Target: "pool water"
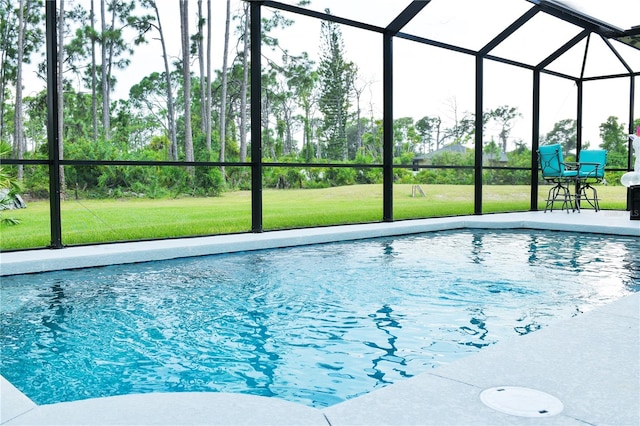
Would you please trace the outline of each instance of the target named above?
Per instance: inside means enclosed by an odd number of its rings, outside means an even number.
[[[268,250],[167,261],[18,276],[1,278],[1,342],[0,373],[37,404],[42,404],[132,393],[197,391],[232,392],[276,397],[317,407],[330,406],[476,352],[503,339],[523,335],[640,290],[640,241],[636,238],[557,232],[463,230]]]

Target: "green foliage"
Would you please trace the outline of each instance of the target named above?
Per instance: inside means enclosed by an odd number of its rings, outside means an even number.
[[[325,178],[328,182],[330,186],[336,186],[353,185],[355,182],[356,174],[356,170],[352,168],[328,168],[325,175]]]
[[[224,189],[225,183],[221,170],[217,167],[198,167],[196,169],[195,182],[193,194],[197,196],[214,196],[216,197],[221,195]]]
[[[339,25],[330,21],[321,21],[321,59],[318,70],[320,86],[320,96],[318,102],[318,106],[324,117],[321,130],[323,140],[326,144],[325,155],[329,160],[348,160],[347,138],[346,131],[348,117],[349,99],[352,81],[356,73],[356,67],[354,63],[347,61],[344,57],[344,43]]]
[[[323,188],[327,188],[331,186],[326,178],[325,180],[325,168],[313,168],[311,169],[305,169],[304,174],[306,177],[305,188],[314,189]]]
[[[413,159],[415,155],[413,151],[404,151],[406,152],[402,152],[399,156],[394,157],[394,164],[410,165],[413,161]]]
[[[383,182],[383,178],[382,169],[379,167],[369,167],[365,168],[355,168],[355,184],[380,184]],[[359,152],[356,156],[355,163],[360,164],[374,164],[374,160],[373,156],[369,155]]]
[[[504,105],[490,111],[486,114],[488,119],[495,121],[500,129],[499,136],[501,147],[501,152],[507,152],[507,142],[512,129],[515,123],[514,122],[515,119],[522,116],[517,107],[511,107],[507,105]]]
[[[24,165],[24,175],[22,185],[24,193],[35,199],[49,199],[49,169],[47,166],[35,165]]]
[[[474,181],[474,174],[472,169],[468,168],[450,168],[450,166],[454,166],[473,167],[474,161],[474,153],[470,152],[463,154],[456,152],[443,152],[432,157],[432,166],[443,166],[447,168],[435,169],[422,169],[416,174],[415,179],[418,183],[425,184],[450,184],[471,185]]]
[[[267,188],[287,189],[296,188],[302,188],[307,179],[307,177],[303,170],[297,167],[271,167],[266,169],[263,175],[263,186]]]
[[[414,172],[410,169],[404,168],[397,168],[394,172],[394,183],[405,183],[407,184],[412,183],[416,183]]]
[[[16,176],[7,168],[0,164],[0,190],[4,190],[0,195],[0,223],[7,225],[15,225],[21,222],[20,220],[14,217],[6,217],[5,212],[9,209],[9,205],[13,203],[15,198],[20,193],[21,188]],[[0,146],[0,158],[8,156],[11,150],[7,144],[3,143]]]
[[[541,144],[547,145],[559,143],[562,147],[565,154],[575,150],[577,146],[577,121],[574,119],[564,119],[555,123],[553,128],[543,139]]]
[[[603,123],[599,126],[601,141],[600,147],[607,150],[607,166],[611,167],[620,168],[626,167],[628,158],[627,145],[628,137],[623,124],[619,123],[617,117],[610,116],[605,123]]]

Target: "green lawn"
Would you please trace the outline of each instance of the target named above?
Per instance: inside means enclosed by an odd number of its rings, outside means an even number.
[[[66,200],[61,205],[63,241],[65,245],[247,232],[251,230],[251,195],[249,191],[227,192],[220,197],[209,198],[147,199]],[[356,185],[324,189],[263,190],[263,228],[267,230],[354,223],[377,222],[382,220],[382,185]],[[473,187],[462,185],[420,185],[426,196],[412,197],[412,185],[394,185],[394,219],[422,218],[473,214]],[[2,212],[2,216],[20,219],[20,224],[13,226],[1,225],[0,250],[46,247],[50,244],[49,203],[44,201],[29,202],[26,209]],[[529,186],[486,186],[483,191],[484,213],[529,210]],[[626,187],[598,186],[602,209],[626,209]],[[549,186],[540,186],[539,200],[545,200]],[[539,201],[540,208],[544,208],[544,201]]]

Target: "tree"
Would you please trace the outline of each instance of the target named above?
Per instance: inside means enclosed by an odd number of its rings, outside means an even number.
[[[561,145],[565,154],[575,150],[577,146],[577,122],[573,119],[564,119],[555,123],[552,130],[543,138],[543,145],[556,144],[556,143]]]
[[[602,141],[600,145],[601,148],[607,150],[607,162],[609,166],[616,167],[626,167],[627,163],[627,144],[628,138],[626,133],[624,124],[618,122],[618,118],[614,116],[609,116],[607,120],[599,126],[599,134]]]
[[[222,77],[221,99],[220,110],[220,128],[219,132],[220,136],[220,144],[219,161],[224,163],[225,159],[226,139],[227,117],[227,95],[228,59],[229,42],[230,32],[230,0],[226,0],[226,6],[225,25],[223,54]],[[226,178],[225,173],[224,166],[222,166],[221,171],[223,178]]]
[[[12,119],[11,115],[16,113],[17,109],[10,110],[9,104],[6,100],[12,86],[16,88],[22,84],[22,66],[31,62],[31,57],[40,47],[44,42],[43,30],[39,25],[42,20],[41,2],[36,0],[21,1],[16,8],[16,0],[0,0],[0,140],[8,140],[15,136],[15,128],[10,128],[8,121]],[[20,80],[18,83],[18,70],[20,66]],[[16,25],[19,19],[21,15],[21,25]]]
[[[101,0],[101,68],[100,66],[101,76],[102,104],[102,118],[103,130],[105,139],[109,139],[109,126],[110,128],[109,115],[110,110],[109,101],[110,85],[107,76],[107,43],[108,37],[106,19],[106,0]]]
[[[15,48],[17,43],[17,35],[16,26],[8,23],[16,21],[16,11],[13,5],[13,0],[2,0],[0,3],[0,140],[9,140],[5,133],[5,119],[8,103],[4,103],[8,91],[6,90],[8,86],[15,82],[15,71],[17,68],[17,52]]]
[[[393,123],[394,129],[393,136],[394,134],[394,157],[399,157],[406,153],[411,153],[414,151],[414,147],[417,142],[417,134],[414,125],[414,120],[410,117],[402,117],[400,118],[394,119]]]
[[[185,162],[194,162],[193,140],[191,124],[191,85],[190,62],[189,29],[188,0],[180,0],[180,21],[182,49],[182,66],[184,97],[184,130]]]
[[[282,147],[282,153],[285,155],[295,154],[297,151],[297,147],[293,138],[294,128],[300,121],[296,120],[295,113],[299,106],[297,82],[300,78],[305,79],[298,73],[307,73],[310,69],[310,64],[305,63],[308,59],[305,54],[299,57],[289,55],[285,50],[282,59],[282,65],[274,66],[274,72],[279,72],[284,79],[278,79],[277,93],[274,93],[275,99],[274,111],[279,125],[280,140]],[[303,81],[301,90],[305,90]]]
[[[98,82],[97,74],[98,68],[96,57],[96,44],[100,37],[100,33],[96,30],[95,1],[91,0],[89,14],[78,4],[65,15],[65,22],[69,20],[80,22],[81,28],[75,31],[75,37],[64,47],[65,57],[60,53],[61,61],[65,63],[66,67],[72,72],[83,79],[87,87],[91,88],[92,106],[92,123],[93,133],[92,138],[95,144],[98,139],[98,92],[97,88]],[[90,55],[90,66],[86,67],[85,61]],[[61,78],[63,73],[62,66],[58,77]],[[66,23],[63,28],[60,32],[67,31]],[[81,70],[86,70],[83,76]]]
[[[248,91],[249,69],[248,59],[250,46],[249,29],[249,2],[244,2],[241,30],[242,36],[242,44],[243,50],[241,56],[243,73],[241,86],[240,101],[240,161],[243,162],[246,160],[247,150],[247,97]]]
[[[154,10],[156,19],[156,24],[150,23],[155,27],[158,32],[162,50],[162,54],[164,67],[165,89],[167,108],[167,127],[169,140],[170,142],[168,155],[170,160],[177,161],[178,157],[177,138],[176,121],[175,104],[172,85],[171,74],[166,47],[166,43],[163,29],[157,4],[154,0],[143,0],[143,6],[150,7]]]
[[[500,129],[498,137],[502,148],[502,152],[507,153],[507,144],[510,133],[513,128],[515,118],[522,116],[517,107],[511,107],[504,105],[505,106],[500,106],[488,112],[489,119],[495,121]]]
[[[29,1],[25,5],[25,0],[20,0],[18,12],[18,23],[17,54],[16,85],[14,123],[14,157],[18,159],[23,159],[26,148],[23,131],[23,111],[22,78],[23,66],[26,23],[25,15],[28,15]],[[23,165],[18,165],[18,178],[20,181],[23,177]]]
[[[440,135],[441,117],[434,117],[424,116],[415,123],[416,130],[420,136],[421,146],[421,153],[430,152],[439,149],[440,145]]]
[[[61,161],[64,157],[64,78],[63,80],[64,73],[65,45],[64,47],[65,27],[65,4],[64,0],[59,0],[58,25],[58,73],[57,78],[58,114],[57,118],[58,122],[58,154]],[[59,175],[60,195],[62,199],[66,198],[66,183],[64,170],[64,166],[59,165]]]
[[[358,78],[358,73],[359,73],[357,65],[353,65],[353,71],[350,75],[350,79],[349,84],[351,93],[355,94],[355,117],[357,133],[354,144],[349,144],[350,154],[350,158],[355,158],[357,154],[362,152],[362,146],[363,126],[365,122],[361,118],[362,111],[361,106],[361,102],[362,96],[365,90],[372,85],[371,81],[360,82]]]
[[[263,94],[262,95],[262,103],[261,107],[262,111],[262,123],[261,123],[263,138],[263,155],[275,160],[276,156],[275,140],[273,137],[273,129],[271,129],[271,116],[274,111],[274,104],[277,100],[277,82],[276,73],[272,68],[271,72],[263,73],[261,80]]]
[[[129,100],[134,108],[135,108],[145,115],[151,118],[150,122],[154,123],[152,129],[161,129],[169,135],[176,130],[169,128],[170,122],[176,119],[169,120],[168,96],[173,97],[171,89],[167,90],[166,83],[167,79],[164,73],[153,72],[149,75],[142,78],[140,82],[132,86],[129,92]],[[175,161],[178,157],[173,157],[172,148],[173,143],[170,140],[170,145],[168,149],[170,159]],[[175,84],[169,78],[171,86]]]
[[[206,99],[205,88],[206,90],[205,78],[204,37],[203,30],[205,23],[205,19],[202,10],[202,0],[198,0],[197,5],[198,6],[197,13],[197,32],[194,36],[198,56],[199,74],[200,108],[200,129],[202,134],[206,134]]]
[[[352,75],[355,71],[355,65],[344,58],[344,44],[340,28],[337,23],[329,21],[321,21],[321,58],[318,70],[320,86],[319,108],[325,118],[321,131],[326,147],[326,158],[333,160],[346,160],[348,156],[346,130]],[[326,13],[331,13],[327,8]]]
[[[436,149],[438,149],[442,146],[444,146],[446,141],[450,140],[449,144],[464,144],[472,141],[475,134],[475,115],[468,112],[462,113],[462,117],[460,117],[460,110],[455,96],[448,99],[448,104],[451,114],[450,119],[453,123],[452,127],[448,127],[442,130],[440,140],[436,142]]]
[[[315,103],[314,89],[318,78],[317,72],[313,70],[313,62],[308,58],[308,54],[305,51],[287,70],[287,82],[288,88],[293,94],[293,98],[298,101],[298,105],[303,111],[301,119],[303,123],[303,139],[302,144],[305,161],[311,162],[313,153],[311,148],[312,134],[311,117],[312,119],[312,109]]]
[[[95,4],[94,0],[91,0],[90,9],[90,22],[91,24],[89,30],[91,41],[91,74],[90,79],[91,83],[92,103],[92,109],[93,141],[97,143],[98,133],[98,128],[97,97],[97,74],[96,49],[97,33],[95,29]]]
[[[120,0],[101,0],[101,32],[99,36],[101,44],[101,79],[103,108],[102,112],[103,130],[105,139],[110,139],[110,99],[111,93],[116,83],[116,80],[113,74],[114,68],[121,69],[125,68],[130,64],[130,60],[125,55],[133,55],[133,50],[123,37],[123,28],[130,25],[136,19],[132,17],[132,13],[135,8],[134,0],[129,2]],[[107,23],[107,12],[111,12],[109,25]],[[142,39],[138,38],[136,44],[140,43]]]
[[[212,94],[211,92],[212,84],[211,80],[212,76],[211,53],[212,39],[212,13],[211,0],[207,0],[207,48],[206,58],[207,63],[206,68],[207,77],[206,75],[205,106],[205,114],[204,118],[205,122],[205,142],[207,151],[211,152],[212,126],[212,116],[211,112],[212,104]]]

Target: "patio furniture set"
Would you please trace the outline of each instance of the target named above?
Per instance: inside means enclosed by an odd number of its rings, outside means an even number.
[[[600,210],[598,194],[596,189],[592,184],[604,182],[604,176],[607,154],[607,150],[580,150],[577,162],[565,162],[561,144],[539,146],[538,153],[539,164],[543,179],[553,185],[549,191],[546,201],[545,210],[553,211],[555,202],[561,204],[561,210],[580,211],[581,205],[584,206],[586,202],[596,211]]]

